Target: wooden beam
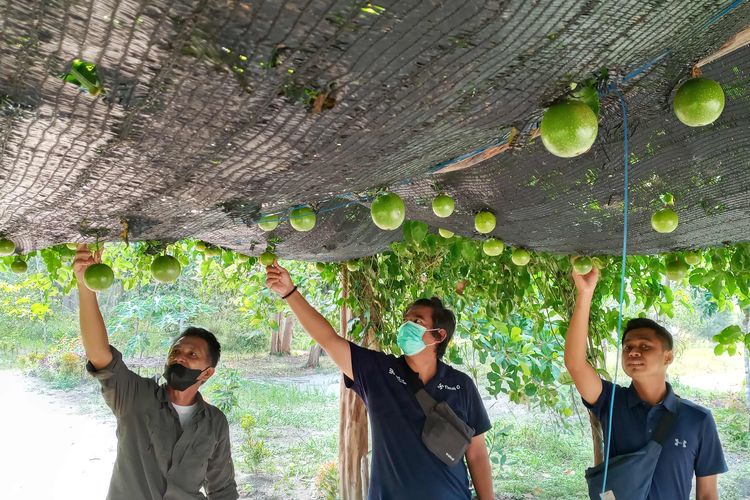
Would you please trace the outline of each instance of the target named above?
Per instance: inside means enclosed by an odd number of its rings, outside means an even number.
[[[718,51],[700,60],[696,63],[695,68],[699,68],[713,62],[726,55],[740,48],[750,44],[750,27],[748,27],[736,34],[724,43]]]
[[[468,157],[442,168],[434,173],[441,174],[466,169],[493,157],[507,150],[519,132],[514,127],[509,135],[507,142],[505,143],[489,147],[474,155]]]

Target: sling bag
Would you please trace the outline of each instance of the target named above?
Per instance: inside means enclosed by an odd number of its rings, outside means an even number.
[[[609,462],[605,496],[602,498],[602,490],[605,462],[586,470],[585,476],[588,484],[589,496],[591,500],[600,500],[601,498],[625,500],[644,500],[648,496],[657,462],[661,452],[663,443],[669,435],[678,414],[666,410],[662,416],[649,442],[641,449],[631,453],[610,457]]]
[[[426,392],[422,383],[403,358],[402,359],[408,384],[426,417],[425,423],[422,432],[422,440],[426,447],[439,459],[448,466],[452,466],[461,462],[474,434],[475,430],[458,417],[446,402],[438,402]]]

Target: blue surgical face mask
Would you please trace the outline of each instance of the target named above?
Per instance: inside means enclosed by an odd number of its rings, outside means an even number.
[[[424,333],[430,331],[436,331],[440,329],[427,329],[423,326],[411,321],[407,321],[401,325],[398,331],[397,338],[397,344],[405,355],[410,356],[416,355],[425,349],[429,345],[433,345],[440,342],[435,342],[431,344],[425,344],[423,340]]]

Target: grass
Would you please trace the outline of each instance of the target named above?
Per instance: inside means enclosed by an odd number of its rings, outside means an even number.
[[[495,492],[505,498],[532,498],[549,499],[572,498],[586,498],[584,470],[592,465],[592,451],[591,440],[585,429],[562,429],[556,424],[539,417],[533,417],[529,421],[512,424],[507,435],[500,441],[507,459],[507,465],[501,469],[494,467],[494,480]]]

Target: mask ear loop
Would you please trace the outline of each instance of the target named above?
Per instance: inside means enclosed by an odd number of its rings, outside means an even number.
[[[425,344],[427,347],[439,344],[445,341],[445,340],[447,336],[447,331],[446,333],[441,339],[441,340],[428,344]],[[431,331],[438,331],[443,330],[440,328],[436,328],[432,329],[428,329],[424,331],[426,332]]]

